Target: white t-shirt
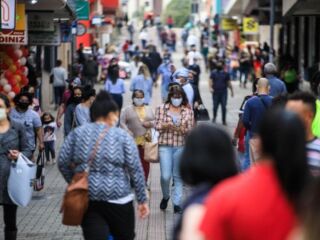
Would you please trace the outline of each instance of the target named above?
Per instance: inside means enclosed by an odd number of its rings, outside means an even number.
[[[54,67],[52,70],[51,74],[53,74],[53,86],[57,87],[60,86],[64,86],[66,85],[66,81],[68,76],[67,75],[67,71],[61,66],[59,67]]]
[[[44,136],[44,137],[43,141],[45,142],[56,141],[56,133],[57,127],[56,122],[52,122],[48,124],[43,124]]]
[[[193,45],[197,45],[197,41],[198,41],[197,37],[194,35],[189,35],[187,39],[187,44],[189,47]]]
[[[190,83],[185,84],[183,87],[182,87],[187,96],[190,107],[193,108],[194,95],[194,91]]]
[[[199,59],[197,60],[201,59],[201,54],[199,52],[195,51],[190,51],[188,54],[188,62],[189,66],[194,64],[194,60],[197,59]]]

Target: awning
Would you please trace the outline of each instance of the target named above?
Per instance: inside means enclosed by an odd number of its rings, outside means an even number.
[[[293,16],[291,15],[298,16],[311,16],[320,15],[320,7],[319,0],[303,0],[305,1],[297,0],[293,0],[289,2],[291,3],[285,2],[287,3],[283,4],[283,15],[286,16]]]

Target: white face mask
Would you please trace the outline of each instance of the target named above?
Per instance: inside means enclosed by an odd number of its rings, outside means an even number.
[[[146,99],[142,98],[135,98],[133,99],[134,105],[139,106],[145,105],[144,104],[144,100]]]
[[[6,109],[4,108],[0,108],[0,120],[3,120],[7,118],[7,116]]]
[[[182,104],[183,99],[181,98],[171,98],[171,102],[173,106],[178,107]]]

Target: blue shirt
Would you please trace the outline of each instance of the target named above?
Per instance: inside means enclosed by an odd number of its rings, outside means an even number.
[[[170,64],[167,64],[163,63],[159,66],[158,71],[158,75],[162,75],[162,85],[167,86],[168,86],[171,81],[171,78],[170,78],[172,74],[169,68]]]
[[[229,73],[226,72],[221,70],[222,71],[213,71],[210,76],[210,78],[213,82],[213,88],[215,92],[221,92],[227,90],[228,84],[229,80],[230,82],[230,77]]]
[[[30,109],[29,109],[25,112],[18,112],[14,107],[10,112],[9,116],[11,120],[20,124],[23,126],[28,142],[30,145],[30,149],[34,150],[36,148],[35,137],[35,129],[42,127],[41,119],[40,118],[38,114],[34,111]]]
[[[85,125],[83,124],[91,122],[90,114],[90,110],[89,108],[84,106],[80,104],[78,104],[75,109],[75,117],[76,125],[78,126]]]
[[[249,130],[250,138],[256,133],[257,133],[257,129],[260,122],[262,118],[264,113],[272,103],[272,97],[268,95],[258,95],[260,96],[255,96],[249,99],[246,103],[244,107],[244,111],[243,118],[242,120],[245,127]]]
[[[107,79],[106,83],[105,81],[105,90],[111,94],[121,94],[125,93],[124,80],[120,78],[119,77],[114,85],[110,79]]]
[[[270,88],[270,92],[269,95],[273,97],[278,97],[276,96],[282,95],[287,93],[287,90],[285,85],[283,81],[274,76],[267,76],[267,78],[269,81]]]
[[[150,104],[150,102],[152,94],[152,88],[153,82],[151,78],[147,79],[141,74],[133,78],[131,83],[130,88],[131,91],[138,90],[142,90],[144,93],[145,104]]]

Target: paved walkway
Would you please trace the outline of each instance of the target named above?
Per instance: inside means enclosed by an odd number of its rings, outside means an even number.
[[[66,227],[61,224],[61,216],[59,212],[62,196],[65,189],[66,185],[57,169],[56,165],[51,166],[47,166],[46,182],[44,191],[34,193],[32,201],[28,207],[18,209],[18,227],[19,231],[18,236],[18,240],[76,240],[83,239],[81,233],[81,229],[76,227]],[[171,231],[176,217],[173,213],[171,202],[166,212],[160,211],[159,206],[161,200],[160,175],[159,164],[152,164],[150,176],[150,183],[151,189],[149,202],[151,213],[147,220],[136,220],[136,240],[163,240],[170,239]],[[229,98],[227,119],[228,125],[228,130],[232,132],[236,124],[238,117],[238,110],[243,98],[249,91],[238,88],[238,83],[234,83],[235,93],[235,98]],[[208,88],[208,74],[204,73],[201,76],[200,89],[204,102],[211,115],[212,103],[211,95]],[[155,88],[152,106],[155,107],[160,104],[160,88]],[[182,56],[181,52],[173,55],[175,63],[180,67],[180,60]],[[58,133],[57,150],[63,141],[62,134],[62,129]],[[125,93],[125,105],[130,103],[131,92]],[[0,239],[3,239],[3,223],[2,220],[0,222]],[[2,218],[2,208],[0,211],[0,220]],[[130,82],[126,81],[127,90]],[[218,123],[222,120],[218,115]],[[97,86],[98,90],[102,86]]]

